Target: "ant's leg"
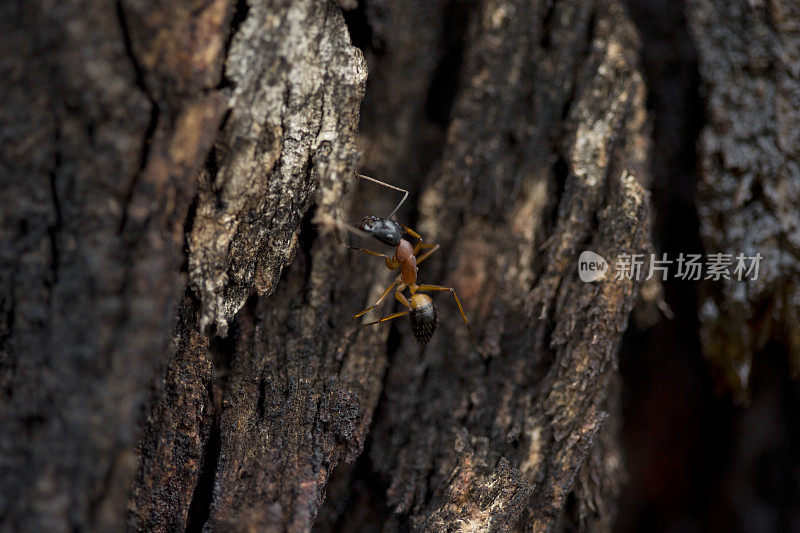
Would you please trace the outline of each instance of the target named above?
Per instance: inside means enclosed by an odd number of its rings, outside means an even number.
[[[415,245],[413,251],[415,257],[421,249],[431,249],[422,255],[417,257],[417,264],[421,263],[425,259],[441,247],[440,245],[431,243],[423,243],[423,237],[410,228],[402,225],[403,231],[418,239],[418,241]]]
[[[405,234],[406,232],[413,237],[418,239],[418,240],[414,247],[413,252],[415,256],[421,248],[426,247],[430,247],[426,244],[423,244],[423,239],[421,235],[420,235],[410,228],[406,226],[401,226]]]
[[[377,301],[373,305],[354,315],[350,320],[355,319],[363,315],[378,306],[395,287],[398,282],[397,278],[382,294]]]
[[[435,285],[419,285],[416,290],[422,292],[449,292],[453,295],[471,338],[474,344],[478,346],[475,336],[470,326],[459,298],[455,292],[454,288]]]
[[[367,249],[360,248],[353,246],[349,246],[350,249],[360,251],[377,257],[381,257],[385,259],[386,266],[389,270],[393,270],[397,269],[400,265],[396,258],[392,257]]]
[[[365,324],[362,326],[367,326],[385,322],[401,316],[407,315],[412,309],[410,304],[406,297],[399,291],[395,291],[395,297],[402,305],[406,307],[406,311],[399,312],[382,318],[376,321]]]
[[[430,249],[417,258],[417,265],[418,265],[432,254],[438,250],[439,250],[440,246],[439,244],[427,244],[427,243],[421,246],[423,248],[430,248]]]
[[[395,298],[405,307],[410,311],[412,310],[410,303],[406,297],[400,292],[406,287],[402,287],[404,288],[399,290],[395,292]]]
[[[421,240],[422,236],[417,233],[412,229],[409,227],[405,226],[401,226],[404,232],[405,232],[416,238]]]
[[[349,246],[350,249],[359,251],[378,257],[382,257],[387,259],[391,259],[389,257],[384,254],[367,249],[360,248],[353,246]]]
[[[375,321],[368,323],[362,325],[364,326],[368,326],[372,325],[386,322],[399,317],[407,315],[410,311],[404,311],[392,314]]]

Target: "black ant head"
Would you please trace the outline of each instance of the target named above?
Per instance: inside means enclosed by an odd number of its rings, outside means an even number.
[[[403,233],[402,227],[397,223],[390,220],[372,216],[368,216],[363,218],[359,229],[372,236],[378,240],[390,246],[395,246],[399,244],[402,239]]]

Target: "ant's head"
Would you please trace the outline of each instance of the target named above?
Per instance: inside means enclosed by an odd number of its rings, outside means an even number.
[[[364,232],[374,237],[378,240],[390,246],[395,246],[399,244],[402,239],[403,231],[399,224],[390,220],[372,216],[368,216],[363,218],[359,229]]]

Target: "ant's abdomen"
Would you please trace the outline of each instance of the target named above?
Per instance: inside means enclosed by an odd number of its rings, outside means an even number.
[[[410,302],[412,309],[410,315],[413,334],[419,343],[424,346],[428,343],[437,325],[437,312],[432,300],[429,296],[421,293],[417,293],[412,296]]]

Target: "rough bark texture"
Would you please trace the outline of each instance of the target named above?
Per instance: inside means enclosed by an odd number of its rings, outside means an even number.
[[[691,0],[687,2],[690,25],[697,43],[700,72],[705,89],[707,122],[700,137],[700,180],[698,184],[698,204],[703,242],[708,253],[763,255],[757,280],[745,284],[734,280],[709,285],[701,302],[702,338],[705,355],[717,366],[726,385],[741,399],[746,399],[754,354],[762,350],[770,338],[781,342],[789,353],[793,374],[800,372],[800,287],[797,281],[800,270],[800,165],[800,113],[797,103],[800,98],[800,9],[794,1],[734,2]]]
[[[199,528],[222,530],[308,529],[316,513],[328,470],[353,447],[365,430],[369,415],[358,410],[354,389],[336,383],[337,376],[326,365],[338,364],[324,338],[341,338],[341,330],[326,321],[331,308],[326,289],[336,280],[335,269],[343,253],[333,245],[314,270],[301,275],[299,287],[290,273],[283,282],[286,289],[273,299],[264,299],[276,289],[283,267],[294,259],[303,217],[316,196],[318,211],[338,216],[345,176],[356,160],[355,135],[366,72],[360,52],[350,45],[342,16],[336,5],[312,1],[283,3],[253,2],[236,13],[241,25],[233,38],[225,66],[231,109],[204,170],[200,172],[196,208],[187,237],[189,246],[189,286],[198,300],[185,311],[188,326],[178,332],[176,359],[166,379],[167,389],[148,421],[140,471],[131,506],[131,523],[141,530]],[[211,324],[219,335],[210,341],[196,337]],[[187,417],[186,398],[197,398],[195,417]],[[229,333],[231,320],[255,290],[250,308],[242,310]],[[342,420],[325,412],[340,406],[348,412]],[[172,466],[188,463],[203,466],[173,470]],[[213,362],[216,372],[197,372]],[[183,364],[183,358],[191,357],[196,364]]]
[[[387,328],[362,329],[345,318],[376,297],[388,279],[382,265],[348,253],[338,234],[318,235],[307,212],[315,200],[315,214],[340,219],[353,199],[343,193],[357,155],[354,140],[366,71],[335,3],[303,2],[212,2],[167,9],[145,1],[83,6],[65,2],[52,12],[36,2],[6,6],[4,72],[16,82],[7,90],[4,170],[2,412],[4,471],[0,504],[4,530],[118,529],[122,524],[129,486],[128,525],[140,530],[309,530],[318,512],[333,468],[360,455],[378,410],[368,459],[388,485],[386,505],[412,527],[549,528],[561,520],[567,495],[577,495],[570,519],[602,527],[612,521],[620,471],[614,419],[617,415],[616,354],[637,289],[628,280],[581,284],[574,275],[575,255],[585,244],[606,255],[648,250],[649,210],[646,191],[643,85],[636,64],[636,38],[624,14],[615,2],[542,4],[501,1],[451,6],[374,4],[367,13],[384,32],[386,57],[375,65],[375,97],[367,132],[374,135],[366,162],[414,188],[422,234],[441,243],[444,259],[426,265],[423,280],[456,286],[490,358],[482,358],[468,340],[451,303],[440,295],[442,324],[428,351],[420,353],[400,323],[388,344],[394,360],[387,376]],[[442,36],[443,18],[455,20],[454,34]],[[354,217],[382,204],[360,201]]]
[[[202,176],[195,217],[189,237],[189,266],[191,283],[201,301],[200,328],[213,323],[224,337],[230,318],[240,310],[253,286],[262,297],[273,293],[283,267],[293,259],[301,218],[308,209],[316,188],[312,170],[323,176],[328,186],[341,187],[341,174],[357,160],[353,139],[366,71],[358,50],[351,48],[339,9],[331,4],[317,2],[285,3],[255,2],[238,16],[243,19],[240,30],[234,35],[225,68],[227,81],[233,86],[230,101],[232,109],[211,156],[210,167]],[[338,189],[324,190],[322,201],[332,204]]]
[[[615,519],[624,472],[619,439],[621,409],[618,355],[640,284],[611,273],[596,283],[581,283],[576,272],[577,256],[586,248],[608,258],[651,251],[650,138],[638,35],[617,0],[348,1],[204,0],[169,7],[147,0],[115,2],[10,2],[0,7],[0,67],[8,84],[2,86],[0,301],[0,530],[283,531],[406,531],[610,530]],[[691,0],[689,13],[708,96],[709,124],[702,138],[701,229],[709,250],[770,253],[757,285],[710,287],[703,331],[706,353],[743,375],[752,353],[776,330],[796,356],[797,171],[796,98],[797,29],[788,2],[749,3],[726,19],[712,1]],[[349,317],[374,302],[392,278],[381,260],[347,250],[348,236],[330,222],[388,213],[395,194],[351,177],[357,161],[361,170],[412,191],[398,218],[442,248],[419,268],[421,282],[456,288],[479,341],[473,346],[449,292],[436,294],[440,324],[429,346],[420,350],[405,319],[365,329]],[[644,300],[659,301],[659,287],[650,285]],[[777,120],[765,124],[764,108]]]
[[[194,174],[207,154],[225,110],[225,99],[213,88],[219,83],[230,10],[228,1],[190,3],[169,11],[152,2],[6,2],[2,8],[2,69],[4,78],[2,104],[2,265],[3,339],[0,351],[0,451],[4,469],[0,486],[0,514],[4,531],[71,531],[78,528],[119,529],[124,523],[124,511],[137,460],[134,452],[143,411],[151,397],[153,380],[164,371],[168,341],[182,284],[184,225],[195,190]]]
[[[456,287],[490,357],[484,360],[470,344],[454,307],[441,296],[441,326],[428,348],[421,353],[402,322],[395,327],[405,339],[393,355],[366,457],[330,489],[329,506],[319,528],[374,528],[385,522],[428,530],[500,530],[517,527],[545,530],[568,519],[587,527],[610,527],[622,469],[613,421],[617,414],[616,351],[636,294],[633,282],[608,280],[598,285],[580,283],[574,272],[577,255],[585,246],[607,257],[649,249],[649,204],[640,182],[648,182],[644,164],[648,148],[644,126],[644,87],[636,63],[636,37],[622,10],[614,3],[561,2],[553,6],[516,2],[463,3],[443,12],[421,2],[417,5],[369,4],[374,52],[362,126],[369,169],[413,189],[420,198],[417,228],[426,238],[443,244],[442,259],[423,266],[423,281]],[[429,94],[438,77],[458,75],[450,94]],[[438,66],[427,58],[427,45],[444,48]],[[374,488],[384,484],[387,495],[360,494],[351,487]],[[422,43],[416,55],[402,44],[413,37]],[[575,504],[565,518],[564,503],[574,493]],[[396,105],[377,107],[370,98]],[[380,516],[380,508],[400,514]],[[457,33],[441,35],[442,25]]]

